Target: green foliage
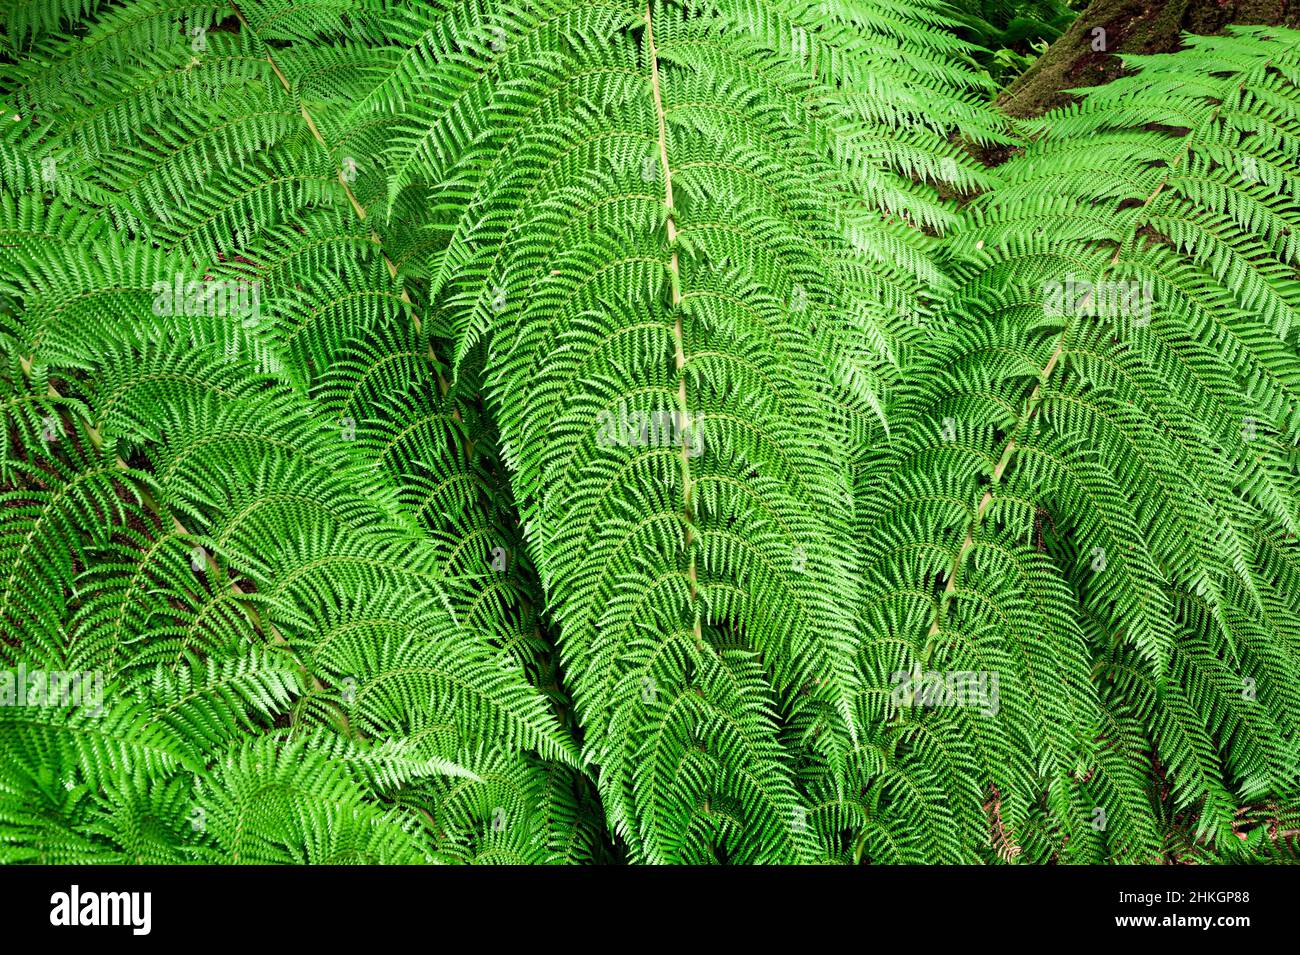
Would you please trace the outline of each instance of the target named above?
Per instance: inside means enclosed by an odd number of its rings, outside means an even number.
[[[957,17],[964,36],[982,49],[978,56],[999,88],[1007,85],[1032,64],[1037,57],[1064,32],[1080,10],[1088,6],[1084,0],[979,0],[965,5]]]
[[[103,705],[0,706],[0,860],[42,862],[957,862],[1274,858],[1287,852],[1300,773],[1297,333],[1298,37],[1262,28],[1195,43],[1039,122],[1021,144],[992,107],[986,53],[942,0],[455,3],[133,0],[4,6],[0,207],[4,435],[0,458],[0,656],[6,669],[100,674]],[[898,679],[936,672],[994,675],[977,705],[923,705]],[[1092,306],[1111,289],[1138,289],[1143,321]],[[966,147],[1018,147],[1016,159],[989,170]],[[1077,279],[1099,291],[1065,299]]]
[[[861,536],[867,543],[864,625],[868,683],[881,687],[894,669],[998,671],[1004,720],[977,720],[960,710],[933,710],[915,728],[905,715],[895,730],[912,773],[945,780],[981,766],[997,792],[1000,820],[1029,858],[1152,860],[1166,840],[1152,796],[1152,774],[1167,781],[1169,810],[1191,814],[1196,840],[1222,850],[1241,805],[1296,792],[1296,627],[1297,413],[1296,159],[1300,52],[1293,35],[1251,30],[1223,39],[1197,39],[1187,53],[1133,60],[1143,73],[1103,87],[1081,105],[1047,117],[1024,154],[999,169],[1000,185],[972,204],[949,245],[956,288],[935,319],[942,332],[902,377],[890,414],[891,441],[874,449],[860,474]],[[1099,806],[1110,821],[1101,832],[1086,823]],[[913,749],[917,733],[943,744]],[[888,710],[875,704],[876,723],[889,720]]]

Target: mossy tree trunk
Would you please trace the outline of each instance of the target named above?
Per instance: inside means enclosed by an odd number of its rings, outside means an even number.
[[[1123,72],[1119,54],[1170,52],[1179,48],[1181,33],[1215,34],[1229,24],[1281,24],[1300,27],[1300,0],[1094,0],[1041,58],[999,97],[999,106],[1013,117],[1035,116],[1071,100],[1067,90],[1097,85],[1108,81]]]

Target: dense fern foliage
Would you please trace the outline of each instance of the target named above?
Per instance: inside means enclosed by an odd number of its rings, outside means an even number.
[[[1060,36],[1086,4],[1080,0],[973,0],[954,8],[964,35],[980,48],[976,56],[1000,86],[1005,86],[1022,72]]]
[[[1222,849],[1241,805],[1294,791],[1296,775],[1296,656],[1297,386],[1295,140],[1299,50],[1294,37],[1254,33],[1197,42],[1184,54],[1133,61],[1142,75],[1117,81],[1043,124],[1025,154],[999,169],[999,186],[972,204],[949,246],[958,290],[942,304],[942,336],[907,370],[890,413],[894,439],[863,468],[861,534],[868,552],[863,625],[869,679],[878,684],[897,669],[991,670],[1000,674],[1001,719],[989,722],[961,709],[938,710],[901,735],[906,764],[923,779],[990,779],[1008,852],[1042,858],[1059,844],[1064,858],[1148,859],[1183,837]],[[975,795],[962,807],[945,802],[940,832],[984,824]],[[1149,788],[1154,771],[1171,791],[1154,813]],[[1171,832],[1161,813],[1195,817]],[[1098,807],[1111,822],[1100,830],[1086,823]]]
[[[0,298],[5,426],[0,469],[0,655],[7,675],[83,673],[103,691],[77,700],[0,702],[0,860],[51,862],[1068,862],[1279,859],[1291,854],[1300,788],[1300,400],[1300,35],[1262,28],[1199,39],[1031,125],[1000,117],[976,21],[939,0],[544,2],[5,0],[0,91]]]

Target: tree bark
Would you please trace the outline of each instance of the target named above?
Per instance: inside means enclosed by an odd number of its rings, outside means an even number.
[[[1219,32],[1229,24],[1279,24],[1300,28],[1300,0],[1093,0],[1068,30],[1023,74],[998,97],[998,106],[1008,114],[1017,117],[1035,116],[1073,100],[1067,90],[1098,85],[1109,81],[1124,72],[1119,55],[1172,52],[1180,47],[1182,33],[1209,34]]]

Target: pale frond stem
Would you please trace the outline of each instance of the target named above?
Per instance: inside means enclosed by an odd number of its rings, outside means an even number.
[[[422,322],[403,281],[399,279],[397,267],[384,248],[382,238],[372,226],[369,237],[382,257],[391,279],[398,284],[399,298],[407,307],[416,335],[422,335]],[[426,355],[434,365],[439,393],[445,399],[452,385],[444,375],[431,341],[426,343]],[[340,168],[337,178],[358,220],[364,224],[368,213],[358,200]],[[328,152],[329,146],[306,105],[299,103],[300,112],[313,137]],[[266,59],[280,82],[286,94],[293,98],[292,86],[270,50],[266,48]],[[256,36],[255,31],[234,0],[230,0],[230,6],[243,27]],[[474,458],[474,442],[467,434],[462,437],[462,449],[467,463]],[[346,713],[340,710],[339,715],[344,731],[350,737],[361,737],[351,730]],[[453,406],[451,416],[458,424],[463,421],[459,408]],[[319,691],[324,687],[312,676],[313,683]],[[536,631],[540,637],[540,627]]]
[[[356,197],[342,170],[338,170],[337,179],[357,217],[363,224],[367,219],[367,213]],[[300,102],[299,110],[311,134],[323,148],[329,151],[329,147],[308,109]],[[372,227],[370,234],[371,240],[378,248],[391,277],[396,280],[398,276],[398,269],[382,246],[382,239]],[[293,96],[293,87],[267,47],[266,59],[287,94]],[[406,290],[403,283],[399,283],[401,300],[408,306],[417,335],[422,329],[422,323]],[[255,31],[236,3],[231,0],[230,6],[242,25],[255,35]],[[438,374],[440,388],[444,395],[449,387],[440,370]],[[429,355],[434,358],[431,344]]]
[[[382,257],[391,279],[398,283],[399,299],[407,306],[416,335],[422,335],[422,323],[413,301],[399,276],[397,267],[383,247],[383,241],[377,230],[371,227],[370,238]],[[367,212],[358,200],[340,168],[337,177],[338,181],[359,221],[366,224]],[[452,385],[445,377],[430,340],[426,344],[426,355],[434,365],[440,395],[446,398]],[[299,103],[300,112],[311,134],[328,153],[329,146],[306,105]],[[292,86],[268,46],[265,57],[288,96],[294,97]],[[256,35],[255,31],[234,0],[230,0],[230,6],[244,28]],[[467,463],[474,457],[474,442],[468,435],[463,435],[462,448]],[[463,420],[459,407],[452,407],[451,417],[460,424]],[[340,712],[344,727],[352,735],[345,713]],[[317,689],[324,689],[317,683]]]
[[[318,143],[328,151],[328,145],[304,103],[299,105],[300,112],[311,133]],[[365,210],[359,203],[340,170],[338,176],[338,180],[358,217],[363,221],[367,218]],[[266,59],[287,94],[293,96],[292,85],[267,47]],[[244,28],[246,28],[256,37],[256,32],[236,3],[231,0],[230,7]],[[395,265],[384,256],[392,275],[396,274]],[[372,237],[378,245],[378,238],[372,231]]]
[[[667,143],[666,116],[661,91],[657,49],[654,41],[652,7],[653,0],[648,0],[645,13],[647,53],[650,61],[652,94],[656,113],[660,164],[665,186],[666,228],[667,241],[672,251],[668,266],[670,278],[673,314],[673,330],[676,368],[679,378],[678,398],[681,421],[681,470],[683,485],[684,544],[689,558],[688,574],[696,643],[702,647],[702,622],[696,605],[698,580],[693,545],[692,526],[693,522],[692,503],[693,486],[689,466],[690,439],[688,432],[688,410],[685,371],[684,333],[681,306],[682,300],[679,257],[676,247],[677,231],[671,167],[668,156]]]
[[[998,485],[1010,463],[1017,445],[1017,437],[1032,418],[1040,402],[1042,390],[1056,367],[1063,352],[1071,324],[1067,322],[1059,335],[1053,352],[1039,376],[1039,380],[1028,397],[1024,411],[1012,432],[992,473],[989,489],[985,491],[967,528],[962,544],[952,562],[944,589],[944,595],[938,605],[926,639],[933,638],[940,628],[944,603],[955,590],[957,576],[965,556],[973,545],[973,536],[992,501],[994,487]],[[1163,192],[1178,167],[1191,153],[1194,133],[1189,131],[1183,139],[1184,145],[1182,151],[1168,162],[1165,175],[1141,203],[1140,210],[1148,209]],[[1086,311],[1096,292],[1095,284],[1080,301],[1077,310]],[[1125,244],[1118,243],[1108,265],[1108,269],[1114,269],[1120,260]],[[1221,102],[1208,116],[1207,125],[1216,121],[1224,106]],[[1135,217],[1135,237],[1143,223],[1140,215]],[[1247,81],[1243,79],[1238,86],[1238,92],[1243,89]]]
[[[231,580],[229,585],[232,593],[236,595],[236,603],[252,627],[269,638],[272,643],[288,648],[288,641],[273,623],[265,619],[254,604],[248,600],[248,593],[237,581]],[[186,537],[194,536],[176,516],[166,511],[153,495],[147,486],[139,485],[135,489],[145,507],[165,524],[170,520],[172,530],[179,535]],[[103,436],[92,422],[83,419],[82,423],[89,441],[97,451],[103,448]],[[315,691],[323,692],[326,687],[297,660],[300,676],[310,680]],[[205,562],[214,581],[221,572],[213,556],[204,549]],[[30,380],[34,356],[20,356],[20,364],[26,378]],[[346,713],[339,710],[338,715],[341,727],[349,737],[353,736]],[[131,468],[120,455],[115,455],[115,465],[125,473]],[[57,399],[63,397],[54,384],[49,384],[46,396]]]
[[[956,588],[956,578],[963,560],[974,544],[974,536],[993,498],[992,489],[999,483],[1010,464],[1017,446],[1017,437],[1032,418],[1040,402],[1042,390],[1055,369],[1063,352],[1070,327],[1067,322],[1058,337],[1053,352],[1039,375],[1039,380],[1027,398],[1025,407],[992,472],[989,489],[985,491],[968,525],[962,542],[950,566],[942,597],[927,635],[927,641],[940,631],[943,605]],[[1091,290],[1081,304],[1084,308],[1092,294]],[[916,667],[922,667],[919,659]]]
[[[398,269],[383,247],[382,238],[376,230],[371,228],[370,239],[379,250],[391,278],[399,283],[399,299],[407,306],[417,335],[422,333],[422,322],[404,285],[398,278]],[[367,212],[360,203],[340,168],[337,178],[355,214],[363,224],[367,219]],[[300,103],[299,110],[310,132],[320,145],[328,152],[329,146],[306,106]],[[293,98],[292,85],[268,48],[266,49],[266,59],[287,94]],[[445,397],[450,389],[450,385],[437,362],[431,342],[427,344],[427,355],[435,364],[440,394]],[[234,0],[230,0],[230,6],[242,25],[255,35],[255,31]],[[453,409],[453,417],[459,422],[461,418],[458,409]],[[467,444],[467,453],[472,451],[472,446]]]

